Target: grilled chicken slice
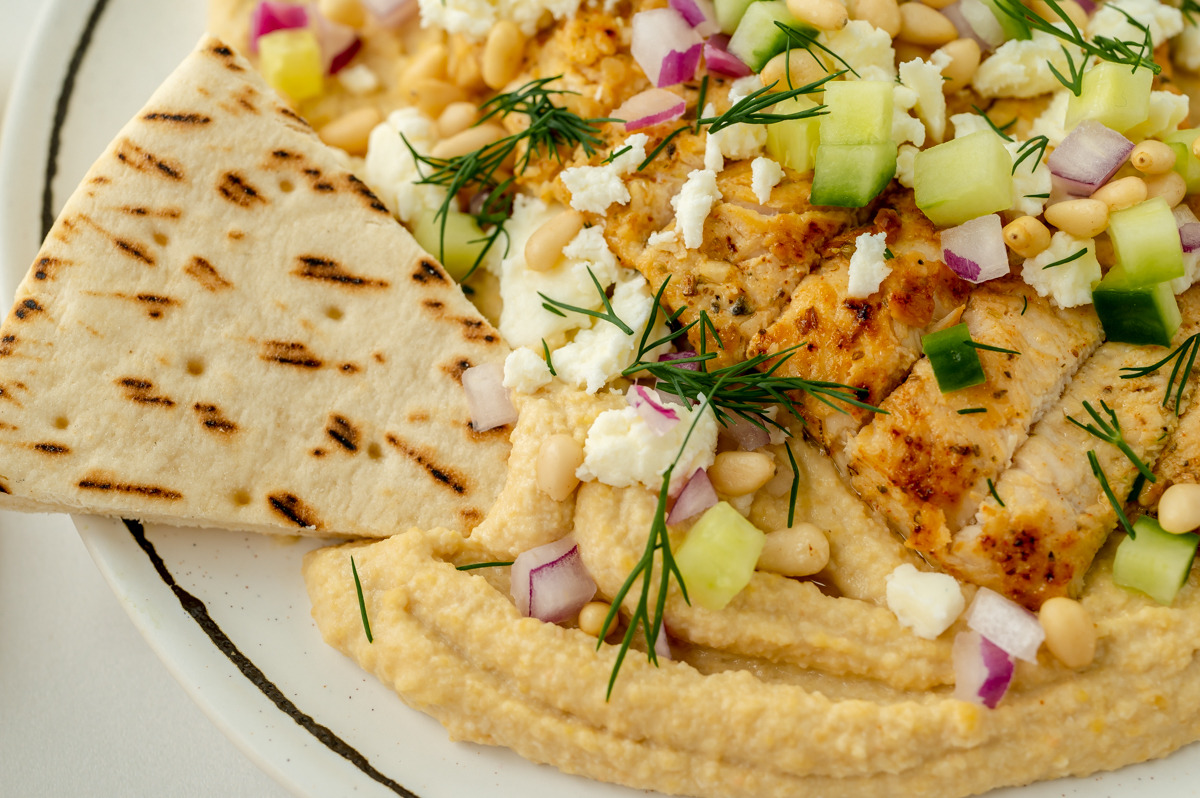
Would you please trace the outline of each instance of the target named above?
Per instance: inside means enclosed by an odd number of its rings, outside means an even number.
[[[1015,276],[989,282],[974,291],[962,316],[976,342],[1019,351],[1020,355],[978,351],[988,382],[947,394],[941,394],[927,358],[918,361],[907,380],[880,405],[889,415],[878,415],[847,445],[848,471],[855,489],[916,549],[940,561],[946,558],[954,533],[970,522],[988,491],[988,480],[997,480],[1034,424],[1057,399],[1068,381],[1101,341],[1101,328],[1092,308],[1058,310]],[[984,407],[985,413],[960,414],[958,410]]]
[[[778,320],[751,340],[746,356],[794,350],[776,373],[782,376],[836,382],[862,389],[862,400],[878,405],[901,382],[921,355],[921,335],[965,301],[973,286],[957,277],[940,261],[941,253],[936,227],[916,208],[911,191],[897,188],[885,194],[872,226],[850,230],[827,244],[820,267],[802,280]],[[808,394],[796,398],[810,436],[822,444],[842,467],[845,444],[870,419],[871,412],[844,406],[835,408]],[[868,299],[853,299],[847,296],[849,263],[857,236],[884,231],[895,258],[890,261],[892,272]]]
[[[1124,501],[1139,474],[1135,466],[1115,445],[1101,440],[1070,422],[1068,416],[1087,424],[1096,424],[1081,405],[1085,400],[1109,422],[1101,401],[1116,413],[1124,439],[1143,462],[1152,466],[1178,422],[1173,408],[1162,404],[1170,367],[1133,379],[1122,379],[1122,368],[1141,366],[1158,358],[1145,347],[1112,342],[1103,344],[1084,364],[1061,398],[1032,429],[1029,439],[1017,450],[1011,465],[994,484],[997,497],[985,497],[973,524],[956,533],[952,545],[939,558],[943,566],[958,577],[992,588],[1035,611],[1048,597],[1077,596],[1093,558],[1117,523],[1116,513],[1091,469],[1086,453],[1093,449],[1115,496]],[[1185,322],[1176,336],[1177,344],[1200,329],[1200,288],[1193,288],[1179,298]]]

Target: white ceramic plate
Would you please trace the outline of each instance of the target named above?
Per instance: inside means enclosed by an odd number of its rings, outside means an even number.
[[[635,791],[594,783],[526,762],[506,750],[450,742],[437,722],[402,705],[393,692],[322,642],[312,621],[299,570],[300,558],[319,542],[283,543],[276,539],[217,530],[181,530],[80,517],[75,522],[98,567],[139,630],[175,678],[214,723],[260,767],[299,796],[394,795],[439,798],[464,795],[577,796],[584,798],[619,798]],[[55,0],[36,36],[14,88],[0,154],[0,297],[11,298],[50,222],[82,175],[114,135],[193,46],[203,29],[204,0]],[[1193,746],[1167,759],[1095,778],[1061,781],[994,793],[995,798],[1046,798],[1070,795],[1134,798],[1153,788],[1158,798],[1200,795],[1193,783],[1200,768],[1200,748]]]

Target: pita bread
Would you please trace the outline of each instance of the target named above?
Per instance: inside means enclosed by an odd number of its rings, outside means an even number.
[[[0,333],[0,508],[132,516],[146,520],[271,532],[386,536],[414,525],[469,530],[481,521],[505,482],[510,427],[477,434],[470,424],[460,373],[472,365],[503,362],[509,349],[451,279],[295,114],[285,107],[243,59],[208,35],[94,165],[65,207],[24,281]]]

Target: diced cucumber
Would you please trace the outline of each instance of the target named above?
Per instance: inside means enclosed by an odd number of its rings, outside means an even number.
[[[1134,524],[1135,537],[1128,537],[1118,546],[1113,565],[1113,579],[1115,584],[1142,592],[1164,605],[1170,606],[1190,574],[1200,536],[1194,533],[1176,535],[1167,532],[1153,519],[1142,515]]]
[[[1171,132],[1162,136],[1162,140],[1172,147],[1177,156],[1174,170],[1184,178],[1188,194],[1200,192],[1200,161],[1192,152],[1192,144],[1200,132],[1200,128],[1195,128]]]
[[[765,535],[728,503],[723,501],[707,510],[697,523],[688,531],[686,539],[674,556],[691,601],[705,609],[718,612],[749,584],[765,542]]]
[[[887,81],[839,81],[826,84],[824,98],[828,113],[820,118],[820,136],[823,143],[838,145],[863,144],[878,144],[892,141],[893,110],[893,91],[895,84]]]
[[[446,220],[444,240],[444,254],[442,253],[443,245],[441,221],[433,210],[419,215],[413,228],[413,235],[417,242],[424,250],[440,260],[447,272],[456,280],[462,279],[475,263],[487,242],[480,240],[486,238],[473,216],[450,209]]]
[[[1108,341],[1140,345],[1168,346],[1183,320],[1169,282],[1146,287],[1131,287],[1121,266],[1115,266],[1093,290],[1093,303]]]
[[[917,206],[939,227],[956,226],[975,218],[1008,209],[1012,204],[1012,159],[999,136],[991,131],[979,131],[916,153],[915,159],[914,191]]]
[[[278,30],[260,37],[258,41],[260,71],[268,84],[277,91],[295,100],[304,100],[321,94],[323,90],[324,69],[322,64],[320,47],[314,31],[306,28]]]
[[[820,127],[822,116],[778,122],[767,127],[766,151],[776,162],[799,172],[806,172],[814,168],[817,147],[820,140]],[[816,107],[817,103],[805,96],[797,96],[776,103],[773,113],[786,114],[801,112]]]
[[[783,0],[761,0],[749,4],[727,46],[727,50],[738,58],[757,74],[772,57],[786,50],[789,36],[774,23],[778,22],[816,38],[818,31],[794,19]]]
[[[964,322],[922,337],[922,348],[929,361],[941,392],[947,393],[987,382],[977,350],[969,345],[971,339],[969,329]]]
[[[810,200],[813,205],[845,207],[864,207],[885,188],[895,174],[898,147],[894,142],[873,144],[837,145],[821,143],[816,150],[815,168]]]
[[[722,32],[728,35],[733,34],[749,6],[758,0],[714,0],[715,16]]]
[[[1081,94],[1077,97],[1073,94],[1069,96],[1065,128],[1068,132],[1084,119],[1093,119],[1118,132],[1123,132],[1147,120],[1153,74],[1150,70],[1142,68],[1132,72],[1128,67],[1110,62],[1101,62],[1086,72],[1083,77]]]
[[[1175,219],[1170,207],[1162,197],[1154,197],[1131,207],[1110,213],[1108,231],[1112,242],[1117,263],[1123,270],[1129,286],[1134,288],[1153,285],[1184,276],[1183,253]]]
[[[996,0],[983,0],[983,4],[993,13],[1003,32],[1005,41],[1014,39],[1023,40],[1031,40],[1031,31],[1027,23],[1004,12],[1000,7]]]

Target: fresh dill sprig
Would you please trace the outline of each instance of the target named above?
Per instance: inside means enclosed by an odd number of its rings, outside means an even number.
[[[548,311],[561,317],[566,317],[565,310],[587,315],[610,323],[622,330],[626,335],[633,335],[635,331],[616,315],[608,296],[589,266],[587,270],[597,290],[606,312],[601,312],[570,305],[551,298],[540,292],[538,295],[544,300],[543,307]]]
[[[887,247],[885,247],[885,251],[884,256],[885,260],[895,259],[894,253]]]
[[[861,78],[858,72],[837,53],[820,43],[816,37],[778,21],[774,21],[775,26],[784,33],[787,38],[787,45],[790,60],[790,50],[794,44],[800,49],[807,50],[818,64],[823,60],[811,51],[815,47],[827,54],[845,67],[843,72],[848,71],[856,77]],[[790,79],[790,68],[788,71]]]
[[[991,345],[977,342],[972,340],[969,340],[964,343],[968,346],[977,350],[983,350],[1006,354],[1017,355],[1021,355],[1021,352],[1014,350],[998,347]]]
[[[798,495],[799,481],[799,471],[797,463],[789,444],[785,441],[784,445],[793,473],[793,477],[790,489],[789,501],[788,524],[788,529],[794,525],[795,509]]]
[[[1022,162],[1029,158],[1035,153],[1037,154],[1030,168],[1031,174],[1041,162],[1048,144],[1048,138],[1044,135],[1039,135],[1026,140],[1018,149],[1019,156],[1013,165],[1012,172],[1013,176]]]
[[[1182,411],[1182,398],[1192,372],[1200,345],[1200,332],[1189,337],[1164,358],[1146,367],[1122,367],[1121,371],[1130,372],[1121,375],[1122,379],[1131,379],[1149,375],[1174,359],[1175,363],[1167,384],[1162,405],[1168,406],[1173,390],[1175,391],[1175,412],[1178,417]]]
[[[974,407],[968,408],[960,409],[956,412],[961,415],[984,413],[986,413],[988,408],[980,407]]]
[[[995,488],[994,482],[990,477],[986,481],[989,489],[989,493],[1002,508],[1007,507],[1003,501],[999,496]]]
[[[356,567],[353,556],[350,557],[352,571],[356,589],[358,602],[362,621],[368,642],[373,644],[373,636],[371,630],[365,605],[365,602],[360,580]]]
[[[1028,307],[1028,296],[1023,296],[1024,301],[1022,310],[1020,314],[1022,316],[1024,315]]]
[[[1086,247],[1079,250],[1066,257],[1042,267],[1044,270],[1067,264],[1076,260],[1084,256],[1089,251]]]
[[[1180,9],[1184,17],[1193,25],[1200,24],[1195,14],[1200,13],[1200,5],[1194,0],[1183,0]]]
[[[1045,199],[1049,199],[1049,193],[1042,193],[1038,194],[1023,195],[1026,198]]]
[[[1101,406],[1111,420],[1106,422],[1088,401],[1081,403],[1084,409],[1091,417],[1095,423],[1086,425],[1070,416],[1066,417],[1068,421],[1099,439],[1110,443],[1121,450],[1144,478],[1154,483],[1156,479],[1146,464],[1136,454],[1123,436],[1117,414],[1102,399]]]
[[[606,158],[601,161],[601,164],[609,164],[622,155],[632,150],[632,145],[627,145],[617,150],[613,150]]]
[[[990,128],[998,135],[1006,141],[1011,142],[1015,140],[1004,131],[1013,126],[1016,122],[1015,118],[1002,127],[998,127],[983,110],[976,105],[972,104],[972,109],[983,118]]]
[[[695,126],[695,134],[699,135],[702,123],[701,120],[706,101],[709,84],[709,76],[706,74],[702,79],[700,86],[698,95],[697,110]]]
[[[493,562],[485,562],[468,564],[464,565],[456,566],[456,570],[465,571],[493,567],[513,566],[513,561],[495,561]]]
[[[429,169],[417,183],[446,188],[446,197],[434,217],[440,221],[439,238],[439,257],[445,259],[445,227],[457,196],[462,191],[472,189],[487,196],[478,212],[473,214],[480,225],[493,227],[492,233],[482,240],[487,242],[462,281],[466,280],[482,262],[501,234],[507,236],[504,225],[509,215],[515,178],[534,158],[543,155],[562,161],[562,151],[581,146],[589,158],[603,145],[599,124],[620,120],[605,118],[585,119],[551,101],[552,96],[577,93],[548,87],[562,75],[532,81],[511,92],[497,95],[479,106],[483,113],[474,126],[515,113],[527,117],[529,124],[523,129],[466,154],[449,158],[437,158],[420,154],[401,133],[401,137],[415,161]],[[511,175],[506,167],[510,162],[513,166]]]
[[[542,342],[546,365],[552,377],[556,377],[557,374],[552,361],[552,357],[546,341],[543,337]]]
[[[1121,505],[1111,488],[1094,450],[1089,450],[1087,454],[1093,474],[1100,483],[1103,490],[1130,538],[1134,538],[1136,534],[1132,525],[1125,514]]]

